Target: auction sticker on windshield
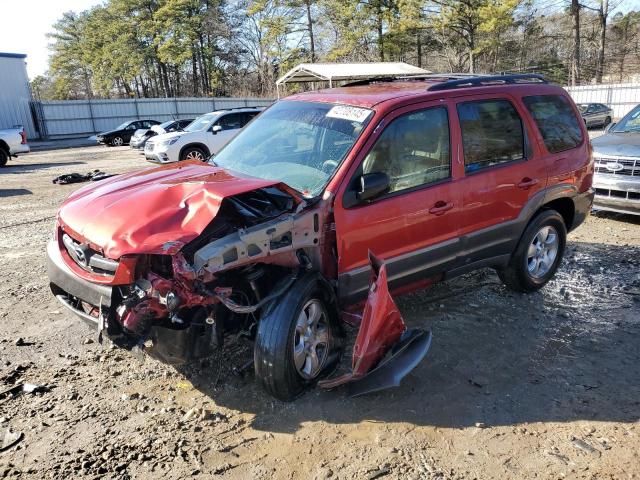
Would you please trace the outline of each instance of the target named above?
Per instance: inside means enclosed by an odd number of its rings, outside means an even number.
[[[368,117],[372,111],[367,109],[356,107],[341,105],[336,105],[327,112],[326,117],[333,118],[337,118],[360,123],[364,122]]]

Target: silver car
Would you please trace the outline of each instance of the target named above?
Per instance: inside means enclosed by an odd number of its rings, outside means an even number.
[[[617,123],[611,124],[605,135],[599,137],[592,140],[595,169],[593,185],[596,190],[593,208],[625,213],[640,215],[640,104],[627,114]]]
[[[607,127],[612,122],[613,110],[606,105],[599,103],[590,103],[586,104],[577,104],[580,113],[587,127]]]

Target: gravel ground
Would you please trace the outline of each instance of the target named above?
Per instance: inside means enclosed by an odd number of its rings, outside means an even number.
[[[249,345],[233,344],[198,366],[179,370],[97,343],[95,332],[62,309],[48,292],[44,253],[57,205],[78,185],[58,186],[50,181],[59,174],[98,168],[115,173],[147,166],[141,156],[126,148],[93,147],[31,154],[12,161],[0,173],[0,246],[2,295],[0,299],[0,392],[25,382],[43,387],[30,393],[0,395],[0,478],[212,478],[433,478],[456,479],[550,478],[621,479],[640,477],[640,347],[640,219],[616,215],[591,216],[569,239],[566,258],[555,280],[537,294],[521,295],[507,291],[492,271],[480,271],[397,300],[407,324],[433,329],[434,342],[426,360],[397,389],[351,400],[342,390],[330,392],[310,391],[293,403],[284,404],[267,397],[254,382],[251,371],[242,376],[232,371],[252,357]]]

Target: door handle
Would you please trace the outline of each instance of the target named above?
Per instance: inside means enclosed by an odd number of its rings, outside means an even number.
[[[526,177],[520,181],[517,185],[518,188],[524,189],[526,190],[539,183],[539,179],[532,179],[528,177]]]
[[[450,202],[439,201],[438,200],[433,207],[429,209],[429,213],[436,215],[441,215],[445,213],[446,211],[451,210],[454,206],[454,204]]]

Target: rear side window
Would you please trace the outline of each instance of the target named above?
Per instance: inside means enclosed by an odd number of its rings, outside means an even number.
[[[531,96],[523,98],[524,103],[531,114],[536,124],[542,135],[547,150],[551,153],[555,153],[571,149],[582,143],[583,138],[579,122],[569,102],[565,97],[558,95],[541,95],[539,96]]]
[[[525,159],[525,146],[522,122],[513,105],[508,100],[484,100],[457,104],[457,109],[462,133],[465,165],[465,171],[469,173],[500,164]]]
[[[450,147],[448,117],[446,107],[437,107],[406,114],[394,119],[384,130],[363,162],[363,173],[384,172],[391,178],[390,193],[440,181],[450,177]]]

